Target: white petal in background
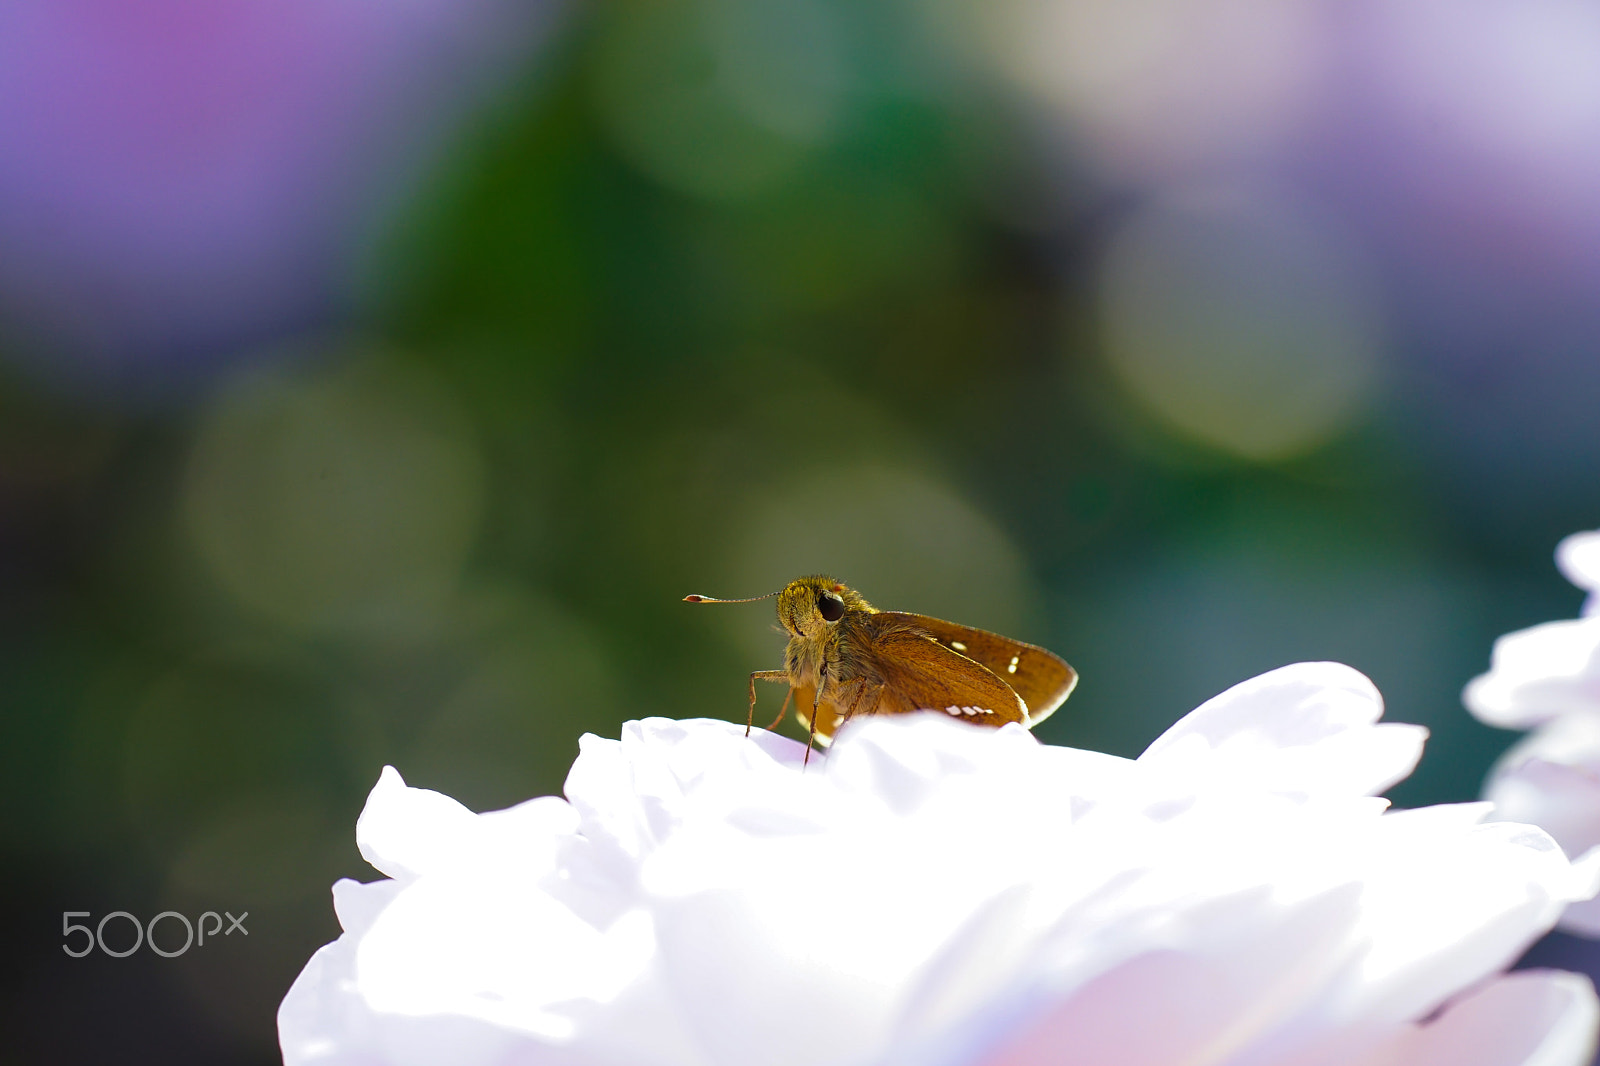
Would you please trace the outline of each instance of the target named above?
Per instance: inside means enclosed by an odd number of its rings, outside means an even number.
[[[1469,683],[1462,696],[1468,709],[1483,722],[1505,728],[1528,728],[1567,714],[1600,714],[1600,617],[1544,623],[1499,637],[1494,644],[1490,671]]]
[[[1548,622],[1505,635],[1495,642],[1489,672],[1469,682],[1462,697],[1470,712],[1492,726],[1535,729],[1499,760],[1489,776],[1483,795],[1495,804],[1497,818],[1534,824],[1548,831],[1569,856],[1581,856],[1600,845],[1600,616],[1592,613],[1600,580],[1600,532],[1582,532],[1563,539],[1556,551],[1557,566],[1575,584],[1591,593],[1582,618]],[[1600,904],[1587,900],[1570,906],[1560,924],[1566,931],[1600,937]]]
[[[1392,813],[1373,794],[1411,769],[1424,737],[1416,727],[1380,725],[1381,700],[1365,677],[1335,664],[1299,664],[1256,678],[1206,703],[1135,760],[1040,745],[1019,726],[990,731],[935,714],[866,719],[805,768],[802,745],[719,721],[630,722],[617,742],[586,736],[563,799],[545,798],[478,816],[385,770],[357,826],[363,854],[393,880],[334,888],[344,936],[315,954],[279,1009],[285,1063],[501,1064],[1001,1066],[1040,1063],[1284,1066],[1412,1063],[1581,1065],[1592,1055],[1597,1005],[1587,979],[1544,971],[1498,976],[1572,901],[1595,895],[1596,869],[1570,863],[1546,834],[1525,825],[1481,824],[1487,803]]]
[[[1580,619],[1548,622],[1505,635],[1495,641],[1489,672],[1468,683],[1462,698],[1470,712],[1488,724],[1508,728],[1529,728],[1567,714],[1600,714],[1600,618],[1594,615],[1596,593],[1600,588],[1600,531],[1573,534],[1560,541],[1555,554],[1558,567],[1571,582],[1591,594]]]
[[[1563,539],[1557,548],[1556,559],[1559,569],[1573,584],[1587,591],[1591,594],[1582,609],[1585,616],[1596,613],[1596,595],[1600,590],[1600,530],[1573,534]]]

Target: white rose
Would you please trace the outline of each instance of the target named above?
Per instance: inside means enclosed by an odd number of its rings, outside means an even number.
[[[618,742],[585,736],[562,799],[547,797],[480,816],[385,769],[356,828],[362,854],[391,880],[334,886],[343,936],[314,955],[280,1007],[279,1026],[286,1064],[507,1064],[999,1066],[1069,1062],[1086,1066],[1580,1065],[1592,1054],[1598,1006],[1587,978],[1551,972],[1500,973],[1571,901],[1595,894],[1593,865],[1573,865],[1540,829],[1481,821],[1487,803],[1392,812],[1374,795],[1410,771],[1422,749],[1420,727],[1378,724],[1382,702],[1367,678],[1336,664],[1298,664],[1240,684],[1188,715],[1135,760],[1040,744],[1018,726],[992,731],[934,714],[864,719],[844,732],[826,756],[802,770],[802,745],[714,720],[630,722]]]

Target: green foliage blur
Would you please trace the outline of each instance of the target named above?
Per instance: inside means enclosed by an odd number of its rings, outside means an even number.
[[[1039,737],[1133,755],[1184,712],[1235,682],[1296,659],[1341,659],[1374,677],[1397,719],[1433,729],[1422,769],[1394,795],[1403,804],[1472,799],[1492,758],[1513,739],[1470,721],[1457,698],[1501,631],[1576,612],[1578,597],[1549,566],[1555,540],[1595,518],[1594,499],[1561,490],[1502,522],[1480,520],[1504,482],[1458,477],[1448,442],[1430,447],[1401,431],[1416,395],[1401,374],[1363,373],[1302,447],[1231,446],[1189,388],[1151,402],[1139,371],[1117,372],[1096,269],[1129,204],[1083,191],[1029,130],[1026,110],[877,7],[830,7],[827,26],[746,27],[756,42],[818,38],[827,63],[745,54],[752,90],[731,104],[707,66],[717,57],[679,3],[603,6],[582,19],[467,124],[368,251],[343,320],[246,352],[193,397],[138,412],[79,401],[15,374],[0,389],[1,796],[10,921],[26,926],[13,999],[26,1061],[68,1061],[119,1046],[115,1061],[273,1062],[275,1004],[314,948],[338,935],[327,892],[336,877],[374,878],[354,848],[353,823],[383,764],[480,810],[558,791],[581,737],[648,715],[744,719],[746,674],[779,663],[770,604],[691,608],[683,595],[761,595],[806,572],[832,572],[882,607],[932,614],[1050,646],[1080,669],[1081,686]],[[250,911],[249,934],[182,959],[62,960],[56,911],[198,911]],[[75,1036],[49,1051],[81,1014],[111,1036]],[[776,710],[782,690],[768,685],[757,720]]]

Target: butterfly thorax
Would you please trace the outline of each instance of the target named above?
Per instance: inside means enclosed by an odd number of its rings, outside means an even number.
[[[828,683],[846,681],[862,675],[863,666],[851,652],[852,648],[865,646],[871,642],[862,640],[871,632],[876,609],[857,592],[825,575],[814,575],[793,580],[779,595],[777,609],[778,620],[791,637],[785,654],[785,670],[794,684],[821,689]],[[831,605],[843,615],[832,620],[825,617],[821,607]]]
[[[888,679],[883,661],[875,651],[885,639],[902,633],[928,640],[928,634],[919,628],[877,611],[849,612],[837,621],[829,631],[816,638],[801,636],[792,637],[787,650],[785,664],[792,685],[810,688],[830,700],[862,683],[868,693],[880,689]]]

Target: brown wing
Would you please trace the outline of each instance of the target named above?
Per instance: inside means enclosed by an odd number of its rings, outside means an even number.
[[[905,713],[926,709],[942,711],[965,720],[996,726],[1013,721],[1026,722],[1026,708],[1013,689],[985,666],[918,632],[895,625],[880,632],[871,644],[873,664],[884,682],[872,713]]]
[[[1075,670],[1061,658],[1048,650],[992,633],[920,615],[901,612],[879,612],[876,617],[915,627],[928,633],[942,645],[982,665],[1015,691],[1027,708],[1024,721],[1030,728],[1047,717],[1068,698],[1079,678]]]
[[[817,708],[817,726],[814,736],[824,747],[830,742],[844,712],[825,700]],[[794,685],[792,691],[796,717],[802,729],[810,730],[813,706],[816,700],[816,690],[808,685]]]
[[[1009,722],[1026,722],[1026,708],[1016,693],[984,666],[919,633],[897,627],[879,635],[870,644],[871,673],[883,678],[881,683],[863,678],[830,687],[828,697],[817,704],[816,738],[827,744],[852,706],[854,715],[906,713],[922,710],[942,711],[960,720],[997,727]],[[808,686],[795,686],[796,712],[802,727],[808,728],[816,690]]]

